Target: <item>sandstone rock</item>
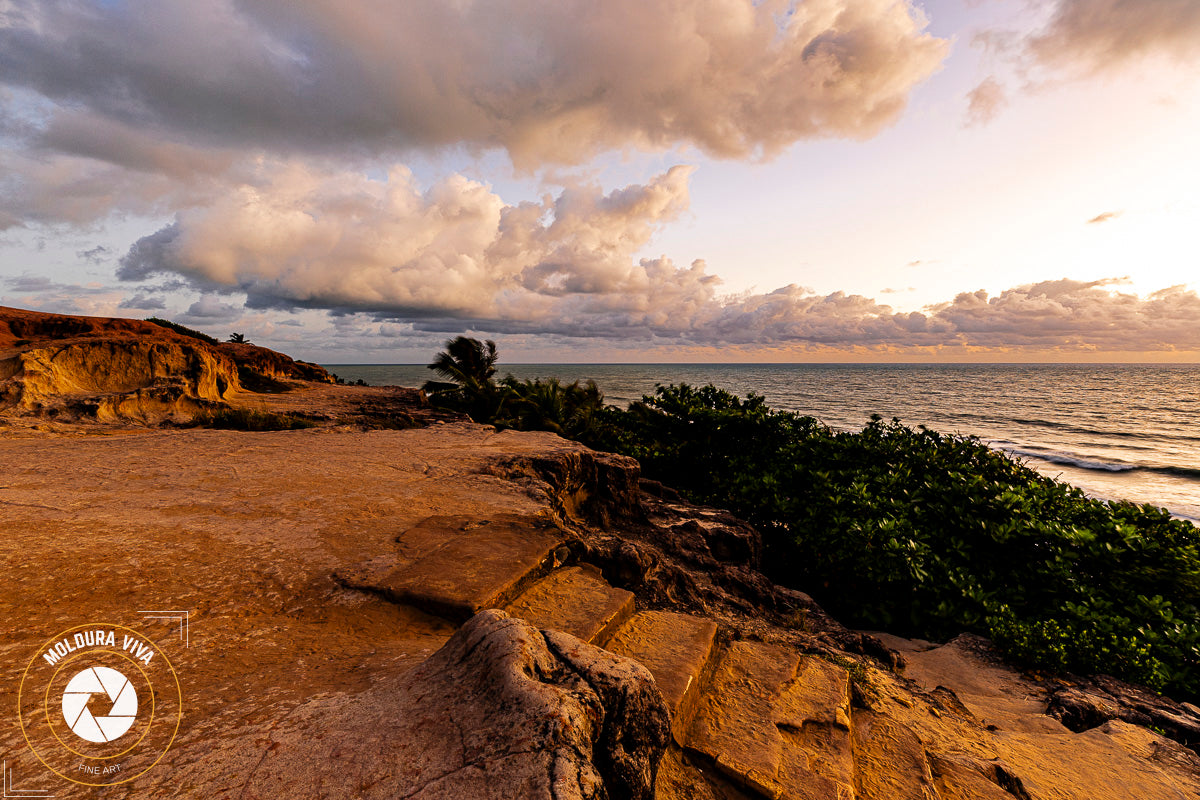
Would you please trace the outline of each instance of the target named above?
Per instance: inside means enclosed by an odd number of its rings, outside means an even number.
[[[924,745],[912,728],[886,716],[863,710],[855,712],[852,734],[854,769],[857,780],[859,800],[951,800],[937,787]],[[970,788],[978,800],[1013,800],[1000,787],[985,780],[981,780]]]
[[[721,656],[710,684],[700,699],[695,718],[685,737],[686,746],[711,758],[716,767],[739,783],[769,797],[780,797],[786,789],[779,781],[780,763],[783,757],[784,740],[776,707],[784,684],[794,677],[798,657],[781,648],[749,642],[733,642]]]
[[[84,414],[103,422],[124,419],[151,422],[174,416],[189,416],[204,405],[224,402],[240,388],[236,366],[231,359],[206,343],[145,321],[60,316],[0,308],[0,412],[68,417]]]
[[[1046,685],[1004,663],[986,639],[964,634],[943,645],[879,635],[888,645],[903,652],[908,662],[906,674],[928,693],[910,709],[889,705],[889,713],[922,737],[931,753],[935,779],[949,797],[989,797],[988,793],[970,788],[981,778],[1006,790],[1010,795],[1031,800],[1090,800],[1141,797],[1169,800],[1200,800],[1200,758],[1184,747],[1148,729],[1114,720],[1075,734],[1047,713],[1050,691]],[[966,720],[959,711],[963,706],[971,716]]]
[[[14,411],[56,414],[72,412],[89,414],[102,422],[123,419],[150,421],[174,415],[190,415],[205,404],[221,403],[240,387],[234,365],[207,348],[187,342],[120,341],[98,340],[32,348],[9,357],[0,374],[8,377],[0,383],[0,404]]]
[[[649,611],[639,613],[614,635],[607,646],[609,650],[636,660],[651,671],[671,712],[671,729],[677,741],[681,742],[691,722],[699,696],[702,677],[712,652],[718,626],[710,620],[678,613]]]
[[[494,609],[480,613],[461,628],[444,647],[399,681],[352,697],[342,696],[314,701],[277,730],[245,789],[244,797],[409,798],[424,800],[500,799],[597,800],[604,798],[651,799],[657,768],[668,739],[667,710],[646,668],[557,632],[543,633]]]
[[[1016,798],[1027,800],[1028,795],[1017,777],[999,760],[984,760],[956,753],[931,755],[932,772],[940,800],[1012,800]]]
[[[692,517],[670,528],[671,533],[691,547],[682,549],[690,549],[700,554],[707,555],[719,562],[730,564],[743,564],[756,569],[761,566],[761,537],[755,529],[725,512],[692,507],[691,511]]]
[[[566,520],[595,523],[603,527],[623,521],[638,520],[643,516],[638,485],[640,466],[637,461],[626,456],[594,451],[578,445],[568,448],[548,447],[546,452],[503,459],[492,468],[492,473],[513,480],[526,480],[534,491],[542,492]]]
[[[613,799],[626,797],[636,800],[652,797],[659,761],[669,741],[669,715],[663,695],[655,686],[647,685],[648,670],[638,663],[592,646],[561,632],[545,630],[543,634],[550,649],[558,658],[572,667],[598,695],[606,714],[602,735],[594,750],[594,760]]]
[[[1170,738],[1200,753],[1200,714],[1186,706],[1108,676],[1094,676],[1086,679],[1080,679],[1072,685],[1063,685],[1051,694],[1046,713],[1062,722],[1070,730],[1080,732],[1099,726],[1111,720],[1117,720],[1158,729]]]
[[[231,357],[238,366],[252,370],[259,375],[278,380],[299,380],[326,383],[334,383],[334,378],[323,367],[307,362],[295,360],[284,354],[246,342],[222,342],[217,346],[220,351]]]
[[[634,596],[631,592],[613,587],[606,582],[595,567],[584,565],[556,570],[516,598],[505,610],[512,616],[523,619],[542,629],[551,629],[567,633],[583,641],[603,646],[616,629],[633,615],[635,608]]]
[[[634,591],[640,599],[653,606],[672,606],[702,613],[708,611],[708,601],[714,598],[715,593],[710,581],[703,581],[699,575],[666,558],[653,546],[621,536],[593,536],[584,543],[585,549],[581,557],[598,566],[607,580],[614,585]]]
[[[505,605],[534,580],[562,562],[557,553],[568,537],[547,518],[498,515],[488,519],[441,516],[431,517],[398,535],[396,559],[378,558],[361,568],[338,571],[339,579],[352,588],[377,592],[396,602],[412,605],[454,620],[464,620],[483,609]]]

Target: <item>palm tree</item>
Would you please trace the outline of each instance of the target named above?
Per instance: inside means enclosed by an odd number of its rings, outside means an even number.
[[[477,422],[489,422],[497,416],[504,399],[504,393],[495,384],[492,379],[496,371],[497,351],[495,341],[489,340],[482,342],[470,337],[459,336],[446,342],[445,347],[427,367],[446,380],[441,381],[429,380],[422,387],[434,403],[465,411]]]
[[[603,407],[603,395],[591,379],[582,384],[578,381],[563,385],[558,378],[539,379],[532,381],[519,381],[510,376],[503,382],[511,395],[509,409],[512,425],[522,430],[546,430],[567,438],[581,440],[592,433],[596,416]]]

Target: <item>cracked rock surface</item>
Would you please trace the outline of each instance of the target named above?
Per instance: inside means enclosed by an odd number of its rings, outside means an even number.
[[[472,618],[433,656],[398,680],[384,682],[358,695],[339,695],[315,700],[298,709],[271,735],[272,743],[245,787],[245,798],[296,797],[454,799],[544,798],[558,800],[643,799],[652,797],[657,766],[667,743],[667,709],[647,669],[635,663],[558,632],[543,632],[498,610],[484,610]]]

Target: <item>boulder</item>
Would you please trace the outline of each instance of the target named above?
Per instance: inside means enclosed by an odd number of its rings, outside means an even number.
[[[1200,714],[1188,706],[1108,676],[1096,675],[1088,678],[1078,678],[1072,683],[1065,682],[1051,693],[1046,713],[1057,719],[1072,731],[1081,732],[1098,727],[1110,721],[1117,720],[1154,729],[1200,754]]]

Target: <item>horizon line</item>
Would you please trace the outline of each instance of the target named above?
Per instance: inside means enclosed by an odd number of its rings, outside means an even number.
[[[742,366],[966,366],[1077,366],[1081,367],[1122,366],[1200,367],[1200,361],[1190,362],[1166,361],[1014,361],[1010,362],[992,361],[943,361],[817,362],[785,362],[773,361],[751,362],[695,361],[541,361],[537,362],[504,362],[508,367],[523,366],[719,366],[723,367]],[[428,367],[428,363],[408,362],[313,362],[323,366],[355,366]]]

